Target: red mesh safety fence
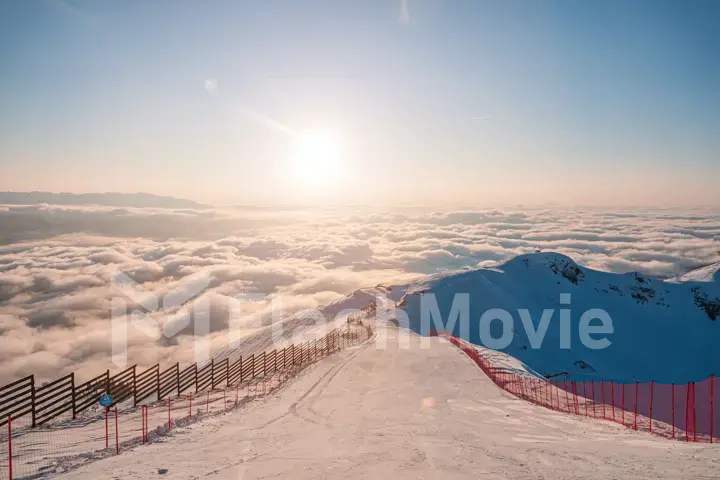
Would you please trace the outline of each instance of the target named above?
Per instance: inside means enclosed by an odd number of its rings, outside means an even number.
[[[718,443],[720,439],[720,416],[716,414],[718,399],[718,383],[713,375],[704,380],[680,385],[649,382],[626,383],[606,381],[575,381],[555,378],[551,379],[539,378],[524,371],[517,371],[495,365],[473,345],[446,332],[431,332],[430,335],[443,337],[458,347],[479,366],[486,375],[501,388],[522,399],[557,411],[615,422],[632,429],[689,442]]]

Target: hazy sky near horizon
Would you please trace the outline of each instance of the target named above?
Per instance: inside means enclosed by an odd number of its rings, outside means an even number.
[[[391,0],[375,1],[128,1],[28,0],[2,3],[0,17],[0,190],[152,192],[216,203],[307,203],[322,202],[476,204],[501,202],[599,204],[719,204],[720,156],[720,30],[720,2],[709,0],[683,2],[662,0],[550,1]]]

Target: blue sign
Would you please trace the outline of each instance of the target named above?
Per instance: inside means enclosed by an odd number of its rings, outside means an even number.
[[[112,406],[113,400],[111,395],[109,394],[104,394],[100,397],[99,401],[100,405],[107,408],[111,406]]]

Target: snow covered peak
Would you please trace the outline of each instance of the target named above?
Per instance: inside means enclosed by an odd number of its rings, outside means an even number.
[[[446,323],[457,293],[469,293],[470,311],[470,342],[480,345],[479,320],[488,310],[501,309],[511,313],[515,322],[511,345],[501,350],[525,362],[530,369],[545,375],[565,374],[572,378],[677,382],[703,379],[712,374],[717,374],[720,367],[720,350],[714,347],[720,343],[720,283],[670,282],[645,276],[639,273],[617,274],[598,271],[577,265],[569,256],[553,253],[535,253],[517,257],[491,268],[481,268],[437,276],[411,290],[401,307],[408,315],[411,329],[426,335],[421,320],[421,296],[432,293]],[[608,337],[612,343],[608,348],[597,350],[588,349],[578,339],[579,318],[588,310],[603,310],[612,318],[614,333]],[[519,316],[520,310],[528,312],[536,330],[545,311],[552,310],[553,315],[544,341],[539,349],[533,348]],[[573,341],[570,349],[560,347],[559,309],[570,309]],[[458,328],[450,326],[451,333],[462,336]]]
[[[522,266],[526,267],[533,266],[552,266],[560,263],[576,265],[573,259],[563,254],[552,252],[537,252],[535,253],[521,254],[498,265],[499,268],[512,268],[516,266]]]
[[[691,271],[680,277],[678,281],[685,282],[715,282],[720,283],[720,261]]]

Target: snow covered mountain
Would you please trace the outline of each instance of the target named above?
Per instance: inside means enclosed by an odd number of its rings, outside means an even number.
[[[490,309],[505,309],[513,316],[514,326],[511,343],[501,350],[519,359],[531,370],[545,376],[567,374],[570,379],[599,379],[621,381],[654,381],[663,383],[697,381],[720,372],[720,283],[718,279],[720,263],[692,272],[678,281],[661,281],[637,273],[615,274],[597,271],[578,266],[572,259],[556,253],[539,253],[519,256],[493,268],[485,268],[436,276],[425,282],[409,287],[407,296],[400,305],[409,317],[410,329],[426,335],[427,326],[421,323],[422,296],[434,293],[445,326],[456,293],[469,293],[470,328],[468,341],[480,345],[479,318]],[[589,349],[579,339],[578,328],[581,315],[591,309],[601,309],[608,313],[615,331],[607,336],[611,344],[605,349]],[[541,348],[533,349],[521,319],[519,309],[527,309],[536,330],[546,309],[554,310]],[[560,309],[571,309],[571,344],[569,349],[560,348]],[[501,335],[491,327],[501,327],[496,320],[489,329],[495,338]],[[451,333],[462,336],[457,322]]]
[[[422,298],[430,299],[434,293],[442,324],[430,324],[431,328],[444,328],[461,337],[460,325],[450,328],[449,317],[456,293],[469,294],[469,342],[484,346],[479,333],[479,319],[489,309],[504,309],[513,316],[512,342],[501,351],[519,360],[528,370],[544,376],[566,375],[575,380],[654,381],[662,383],[698,381],[720,372],[720,324],[720,283],[717,279],[720,264],[704,267],[675,280],[658,280],[638,273],[616,274],[598,271],[579,266],[569,257],[554,253],[537,253],[520,256],[490,268],[483,268],[432,275],[410,285],[382,286],[362,289],[323,307],[319,311],[300,312],[277,324],[264,328],[217,353],[216,360],[261,352],[277,344],[277,332],[281,330],[285,340],[299,342],[316,337],[346,321],[350,312],[360,310],[365,321],[374,318],[380,322],[405,318],[409,329],[424,335],[428,333],[421,320]],[[586,347],[579,339],[579,322],[582,314],[591,309],[602,309],[610,316],[614,332],[606,336],[611,343],[607,348],[594,350]],[[526,310],[536,331],[545,310],[553,310],[541,348],[533,349],[518,310]],[[563,308],[570,310],[571,343],[568,349],[560,347],[560,312]],[[495,328],[499,322],[494,322],[490,331],[495,338],[501,336]],[[562,294],[569,294],[570,304],[561,304]],[[328,324],[317,320],[322,317],[332,321]]]

